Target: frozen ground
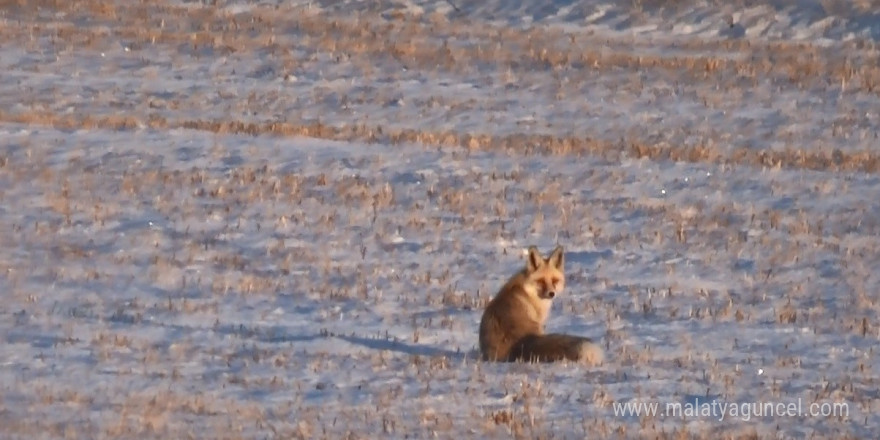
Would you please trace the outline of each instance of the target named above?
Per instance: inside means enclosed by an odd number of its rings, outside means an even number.
[[[523,2],[395,2],[223,3],[0,2],[0,194],[0,339],[0,435],[4,438],[454,438],[740,438],[871,438],[880,428],[878,287],[880,283],[880,157],[876,151],[880,84],[873,2],[803,2],[801,9],[768,2],[620,2]],[[558,243],[566,247],[567,290],[555,303],[549,329],[597,337],[607,349],[607,362],[596,369],[573,365],[486,364],[475,359],[476,332],[482,308],[503,280],[523,264],[522,251],[532,243],[547,251]],[[844,404],[847,416],[733,417],[618,414],[615,404],[696,402]],[[737,21],[716,32],[727,13]]]

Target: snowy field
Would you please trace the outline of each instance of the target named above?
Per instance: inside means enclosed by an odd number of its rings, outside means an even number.
[[[880,429],[880,149],[880,3],[873,1],[620,1],[239,1],[0,1],[0,439],[237,438],[873,438]],[[547,330],[594,337],[607,349],[604,365],[483,363],[476,358],[477,331],[482,309],[502,283],[524,264],[523,251],[533,243],[546,253],[558,243],[566,247],[567,290],[555,300]],[[780,414],[743,414],[769,403]],[[657,414],[623,412],[659,404]],[[669,404],[693,412],[666,413]]]

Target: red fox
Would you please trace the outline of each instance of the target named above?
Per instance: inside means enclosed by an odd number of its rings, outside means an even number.
[[[550,362],[566,359],[594,365],[600,364],[604,358],[602,349],[590,339],[566,334],[544,334],[544,326],[549,314],[553,298],[564,289],[564,261],[563,246],[558,246],[545,260],[534,245],[528,249],[526,267],[509,279],[487,306],[482,317],[479,332],[479,346],[484,360],[499,361],[532,361]]]

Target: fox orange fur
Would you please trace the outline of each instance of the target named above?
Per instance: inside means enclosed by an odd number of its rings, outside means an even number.
[[[562,246],[558,246],[547,259],[543,258],[535,246],[530,246],[525,268],[510,278],[488,305],[481,319],[479,335],[479,344],[483,359],[494,361],[529,361],[551,362],[565,359],[595,365],[604,360],[602,349],[589,338],[563,334],[545,334],[544,329],[553,300],[564,288],[564,252]]]

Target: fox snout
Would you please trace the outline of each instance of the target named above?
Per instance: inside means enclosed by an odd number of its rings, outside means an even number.
[[[554,274],[547,279],[542,279],[536,280],[535,284],[537,285],[537,296],[542,299],[552,299],[563,289],[562,275]]]

